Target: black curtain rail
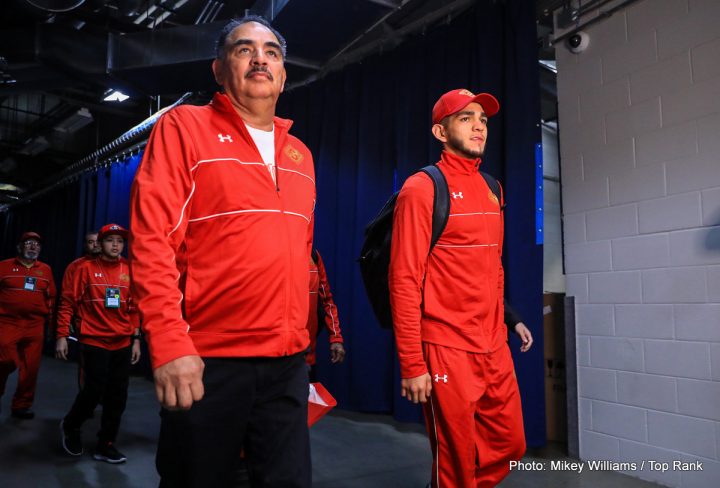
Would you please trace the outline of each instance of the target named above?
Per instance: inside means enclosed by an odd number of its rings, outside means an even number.
[[[187,92],[171,105],[157,112],[109,143],[105,145],[78,161],[72,164],[64,171],[60,175],[57,180],[49,183],[38,190],[23,196],[16,201],[0,207],[0,212],[5,211],[14,206],[29,202],[68,182],[74,181],[85,171],[104,166],[107,167],[144,148],[151,130],[158,118],[167,111],[188,101],[193,94],[192,92]]]

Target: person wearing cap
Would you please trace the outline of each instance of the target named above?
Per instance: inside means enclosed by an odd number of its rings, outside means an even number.
[[[56,358],[67,359],[68,350],[67,341],[72,317],[77,316],[77,337],[80,344],[80,366],[82,379],[79,392],[69,412],[61,421],[62,445],[66,452],[73,456],[81,456],[84,451],[82,443],[81,428],[84,421],[92,417],[95,409],[102,399],[103,408],[94,459],[114,464],[125,462],[127,458],[114,445],[118,434],[121,418],[126,406],[130,367],[140,360],[140,341],[139,320],[133,302],[130,286],[130,272],[127,260],[121,256],[128,231],[117,224],[109,224],[102,227],[98,234],[101,250],[99,257],[85,260],[77,265],[62,292],[59,310],[56,346]]]
[[[310,378],[314,381],[315,371],[317,339],[320,332],[319,325],[321,321],[328,332],[328,338],[330,345],[330,357],[332,363],[342,363],[345,357],[345,352],[337,308],[334,302],[323,260],[317,248],[312,250],[310,262],[310,302],[307,326],[310,338],[310,346],[305,358],[307,364],[310,369]]]
[[[4,392],[8,376],[17,368],[18,372],[18,382],[11,406],[11,416],[21,419],[31,419],[35,416],[32,408],[41,358],[45,322],[51,323],[56,290],[51,268],[38,260],[42,245],[42,237],[34,232],[26,232],[21,235],[17,245],[18,256],[0,262],[0,398]]]
[[[433,456],[432,487],[489,487],[497,485],[509,472],[509,461],[520,459],[526,450],[519,392],[507,339],[503,307],[504,276],[501,261],[503,241],[503,206],[478,170],[488,137],[488,118],[499,112],[499,103],[492,95],[484,93],[476,95],[464,88],[442,94],[432,110],[432,134],[444,147],[437,166],[446,178],[450,194],[450,211],[446,227],[429,255],[434,192],[433,181],[421,171],[408,178],[398,195],[393,220],[389,285],[395,335],[401,371],[401,394],[414,403],[422,403]]]
[[[231,486],[243,446],[252,486],[287,488],[309,488],[312,484],[307,410],[309,389],[305,354],[310,342],[307,328],[309,269],[316,192],[313,159],[307,147],[289,132],[292,122],[275,116],[276,104],[284,87],[286,42],[268,21],[256,15],[230,21],[220,33],[212,67],[216,82],[224,88],[207,106],[179,106],[160,117],[150,137],[130,193],[131,257],[134,287],[151,356],[157,397],[163,407],[156,463],[163,487]]]

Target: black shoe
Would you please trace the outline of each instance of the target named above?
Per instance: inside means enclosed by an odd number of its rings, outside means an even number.
[[[27,408],[23,408],[21,409],[13,409],[11,412],[11,416],[15,418],[26,420],[32,419],[35,417],[35,413],[31,409]]]
[[[126,456],[116,449],[112,443],[108,442],[109,443],[98,443],[96,450],[93,456],[94,459],[100,461],[104,461],[111,464],[117,464],[125,462],[127,460]]]
[[[82,444],[81,431],[80,429],[66,429],[64,426],[64,420],[62,420],[60,424],[62,435],[62,445],[65,451],[72,456],[81,456],[84,451]]]

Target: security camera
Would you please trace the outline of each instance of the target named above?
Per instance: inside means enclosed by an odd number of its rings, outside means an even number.
[[[588,34],[584,32],[580,31],[568,37],[566,42],[569,50],[573,53],[577,54],[582,52],[586,50],[590,42],[590,38]]]

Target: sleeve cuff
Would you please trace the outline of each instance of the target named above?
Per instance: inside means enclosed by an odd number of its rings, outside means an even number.
[[[156,336],[151,334],[146,336],[146,340],[149,346],[152,366],[153,370],[175,359],[186,356],[199,355],[191,339],[186,332],[178,330],[172,330]]]
[[[400,361],[401,379],[408,379],[418,377],[428,373],[428,369],[423,357],[424,356],[418,356],[414,357],[410,357],[402,358]]]

